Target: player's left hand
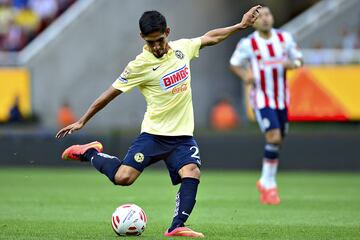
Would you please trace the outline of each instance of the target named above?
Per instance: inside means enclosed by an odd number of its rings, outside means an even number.
[[[246,28],[252,26],[258,17],[259,15],[259,11],[262,7],[259,5],[252,7],[248,12],[244,14],[241,22],[240,23],[240,24],[242,28]]]

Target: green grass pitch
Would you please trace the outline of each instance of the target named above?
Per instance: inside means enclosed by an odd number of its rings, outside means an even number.
[[[0,239],[120,239],[112,232],[110,221],[112,213],[117,206],[126,203],[136,203],[144,209],[149,219],[147,228],[142,236],[129,238],[150,239],[165,239],[162,234],[168,226],[172,218],[175,194],[178,188],[171,186],[166,170],[146,170],[132,187],[121,187],[112,185],[105,177],[93,169],[71,169],[1,168],[0,173]],[[204,171],[199,189],[196,206],[188,222],[191,228],[204,233],[207,239],[360,239],[360,175],[356,173],[280,173],[278,179],[282,201],[281,206],[264,206],[259,203],[255,183],[259,173],[235,171]]]

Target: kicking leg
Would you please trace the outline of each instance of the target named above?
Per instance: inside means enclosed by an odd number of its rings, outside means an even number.
[[[74,145],[66,149],[62,155],[63,160],[73,160],[90,162],[97,170],[108,177],[110,181],[117,185],[127,186],[132,184],[137,178],[141,172],[130,166],[122,165],[122,161],[117,158],[117,157],[102,153],[103,147],[100,142],[93,142],[88,144],[82,145]]]
[[[125,165],[121,165],[117,172],[116,172],[114,180],[116,185],[127,186],[131,185],[140,175],[141,173],[140,171],[130,166]]]

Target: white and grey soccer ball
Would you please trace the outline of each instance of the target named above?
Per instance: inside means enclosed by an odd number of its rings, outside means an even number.
[[[120,236],[139,235],[143,233],[146,227],[147,217],[143,209],[138,206],[134,204],[125,204],[120,206],[116,209],[112,215],[112,219],[111,219],[113,231]]]

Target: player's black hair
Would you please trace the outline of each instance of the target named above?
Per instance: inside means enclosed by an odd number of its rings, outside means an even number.
[[[159,32],[163,33],[166,31],[167,25],[165,17],[162,14],[157,11],[153,10],[154,11],[147,11],[143,13],[139,21],[139,24],[140,30],[143,35],[147,35],[153,32]]]

